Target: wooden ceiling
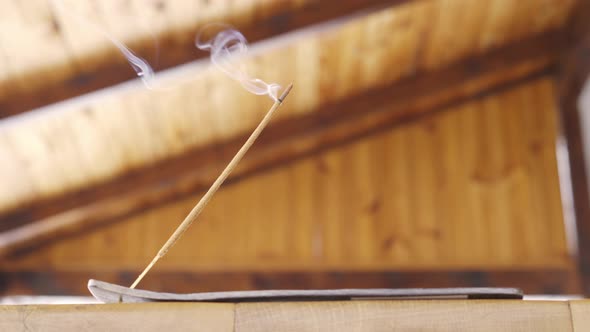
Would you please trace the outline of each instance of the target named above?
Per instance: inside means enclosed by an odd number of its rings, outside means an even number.
[[[242,1],[220,0],[213,1],[155,0],[81,0],[7,0],[0,3],[0,53],[2,60],[0,64],[0,117],[4,117],[134,78],[135,74],[115,46],[103,33],[107,34],[131,47],[133,51],[149,60],[156,69],[169,68],[207,55],[195,49],[194,40],[201,27],[211,22],[222,22],[234,25],[246,35],[250,41],[256,41],[370,8],[402,3],[408,1],[361,0],[329,1],[309,0],[250,0]]]
[[[474,100],[470,100],[429,116],[427,121],[414,121],[374,131],[369,135],[274,168],[223,188],[203,213],[200,219],[158,266],[158,271],[241,271],[384,270],[441,269],[473,267],[567,268],[571,263],[565,240],[554,149],[557,132],[553,84],[547,76]],[[73,271],[112,270],[140,270],[166,239],[170,231],[195,203],[199,193],[168,203],[152,206],[116,224],[56,242],[33,255],[18,256],[3,263],[12,269]],[[396,102],[383,108],[397,108]]]
[[[194,33],[208,21],[228,21],[253,40],[252,55],[245,60],[250,71],[266,81],[295,82],[295,88],[271,128],[233,176],[235,180],[357,137],[376,127],[395,124],[454,103],[554,70],[565,44],[566,22],[577,2],[573,0],[526,0],[462,1],[458,0],[388,1],[215,1],[191,2],[190,8],[185,8],[186,1],[97,1],[63,2],[68,9],[89,18],[149,59],[154,52],[152,34],[159,40],[159,67],[171,69],[162,75],[162,82],[169,89],[149,90],[135,80],[56,104],[49,104],[131,79],[133,72],[105,38],[55,6],[51,1],[3,1],[0,17],[0,117],[0,208],[0,252],[6,253],[92,225],[100,225],[199,191],[208,184],[269,106],[271,100],[248,94],[223,74],[210,67],[207,60],[187,61],[204,57],[193,48]]]

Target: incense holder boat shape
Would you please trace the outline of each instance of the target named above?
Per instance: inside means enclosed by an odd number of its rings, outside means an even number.
[[[521,290],[514,288],[420,288],[398,289],[340,289],[318,290],[267,290],[188,293],[183,294],[159,292],[130,288],[106,282],[91,279],[88,283],[89,290],[96,299],[104,303],[113,303],[122,302],[127,303],[150,302],[257,302],[284,301],[335,301],[358,300],[386,300],[395,299],[399,300],[422,299],[522,299],[523,295]]]

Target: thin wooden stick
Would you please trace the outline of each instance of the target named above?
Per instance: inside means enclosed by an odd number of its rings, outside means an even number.
[[[236,154],[206,193],[178,227],[149,264],[133,283],[130,288],[135,288],[160,258],[162,258],[180,238],[197,218],[212,197],[224,181],[237,165],[242,158],[252,145],[269,122],[273,114],[279,107],[287,96],[292,88],[292,82],[275,102],[262,120],[252,133],[248,139]]]

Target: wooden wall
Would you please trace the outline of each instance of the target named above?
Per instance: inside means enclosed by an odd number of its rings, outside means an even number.
[[[161,271],[256,271],[468,269],[516,269],[540,267],[569,268],[572,262],[566,246],[555,155],[557,129],[553,82],[544,78],[501,93],[468,102],[404,125],[391,128],[229,185],[222,189],[207,208],[200,220],[155,268]],[[10,269],[34,269],[67,271],[86,270],[140,270],[197,201],[196,195],[85,234],[63,240],[29,256],[21,256],[9,263]]]

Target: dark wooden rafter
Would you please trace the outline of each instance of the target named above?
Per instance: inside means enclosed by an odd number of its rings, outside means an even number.
[[[563,131],[567,141],[574,206],[576,218],[576,226],[578,242],[578,263],[583,286],[583,291],[586,295],[590,294],[590,196],[588,190],[588,177],[586,171],[586,163],[582,138],[582,130],[580,120],[579,98],[590,75],[590,1],[584,0],[579,2],[570,22],[566,37],[569,46],[564,53],[558,79],[559,101]]]
[[[549,73],[554,69],[563,40],[561,31],[552,31],[494,50],[482,55],[462,60],[443,69],[422,73],[387,86],[352,97],[332,105],[325,105],[320,112],[276,123],[267,130],[228,180],[235,181],[261,171],[403,123],[430,112],[501,90]],[[79,192],[70,193],[26,206],[0,216],[0,223],[4,231],[0,236],[0,255],[5,257],[18,251],[26,251],[84,230],[105,225],[123,218],[189,195],[195,194],[207,188],[244,140],[244,135],[225,142],[188,152],[181,156],[130,173],[113,180]]]
[[[97,54],[91,55],[94,68],[91,73],[80,71],[62,81],[48,81],[40,86],[34,91],[21,92],[15,91],[5,96],[0,99],[0,119],[49,104],[64,100],[135,78],[135,73],[130,66],[119,58]],[[350,15],[360,11],[373,11],[388,6],[399,5],[413,0],[316,0],[309,2],[304,6],[295,10],[281,2],[277,0],[277,5],[260,15],[260,19],[249,23],[235,22],[229,17],[223,21],[233,25],[245,35],[251,43],[276,36],[280,34],[299,29],[316,24]],[[208,56],[208,53],[200,51],[194,46],[194,38],[201,27],[209,22],[204,22],[199,26],[181,31],[168,31],[169,35],[158,36],[158,47],[162,49],[158,54],[158,62],[153,64],[157,70],[167,69],[172,67]],[[136,53],[149,59],[154,52],[154,40],[138,40],[129,45]],[[19,78],[24,81],[35,78],[38,74],[34,72]],[[5,81],[0,83],[0,88],[10,87],[15,82]]]
[[[525,294],[578,294],[580,289],[575,270],[549,269],[530,270],[449,271],[440,270],[432,271],[399,272],[393,271],[371,272],[283,272],[279,273],[229,272],[218,273],[206,272],[200,273],[177,271],[160,272],[156,271],[150,274],[142,285],[142,288],[157,291],[187,293],[195,292],[266,289],[389,288],[454,287],[512,287],[521,288]],[[0,292],[5,295],[24,294],[89,295],[86,286],[88,279],[92,278],[128,286],[136,276],[136,271],[108,272],[87,271],[69,272],[23,272],[0,272]]]

